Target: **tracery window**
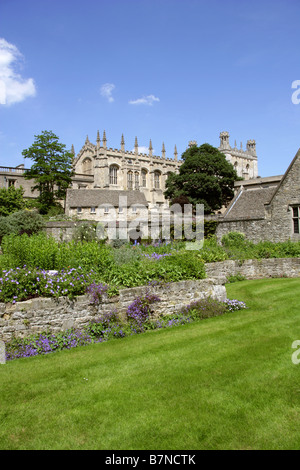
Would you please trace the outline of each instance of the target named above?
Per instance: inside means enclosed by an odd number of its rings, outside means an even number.
[[[147,172],[146,170],[142,170],[141,175],[141,185],[142,187],[146,187],[147,185],[146,181],[147,177]]]
[[[128,189],[132,189],[133,187],[133,172],[131,171],[130,170],[127,174],[127,185]]]
[[[117,185],[118,175],[118,169],[117,165],[111,165],[109,171],[110,184]]]

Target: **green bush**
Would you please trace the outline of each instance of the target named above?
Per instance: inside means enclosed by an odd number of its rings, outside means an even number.
[[[244,244],[245,239],[245,235],[243,233],[239,232],[229,232],[228,234],[224,235],[223,236],[221,240],[221,244],[226,247],[236,246],[240,246]]]
[[[6,235],[12,234],[19,235],[25,234],[30,235],[40,232],[45,227],[45,223],[43,217],[36,211],[24,210],[15,212],[6,217],[0,217],[0,237],[1,239]]]
[[[97,237],[96,234],[96,229],[97,225],[96,223],[92,223],[85,221],[87,222],[81,222],[76,224],[73,231],[72,239],[76,242],[82,241],[80,242],[87,241],[85,242],[95,241]]]

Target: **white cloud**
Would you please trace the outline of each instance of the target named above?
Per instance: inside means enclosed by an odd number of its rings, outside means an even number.
[[[158,102],[160,101],[158,97],[156,97],[153,95],[149,95],[138,99],[129,101],[129,104],[140,105],[140,104],[145,105],[152,106],[154,102]]]
[[[101,86],[100,92],[103,97],[107,98],[109,102],[113,102],[114,100],[113,95],[112,97],[112,92],[115,88],[115,85],[111,83],[106,83]]]
[[[10,105],[24,100],[28,97],[35,96],[36,92],[35,84],[33,78],[25,79],[16,72],[16,66],[19,66],[23,58],[17,47],[9,43],[4,39],[0,37],[0,105]]]
[[[149,148],[145,146],[138,146],[138,153],[143,154],[148,154],[149,152]],[[135,152],[135,148],[134,148],[130,151]],[[153,148],[153,153],[155,153],[155,151]]]

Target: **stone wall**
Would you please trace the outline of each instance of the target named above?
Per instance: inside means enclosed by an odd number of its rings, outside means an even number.
[[[235,276],[239,274],[249,280],[276,277],[290,277],[288,278],[300,277],[300,258],[273,258],[271,259],[263,259],[259,260],[255,259],[251,259],[242,261],[238,260],[229,260],[213,263],[208,263],[205,265],[207,276],[210,278],[217,276],[225,277],[227,279],[231,276]]]
[[[91,305],[87,296],[78,296],[74,301],[64,297],[58,299],[48,298],[38,298],[12,304],[0,303],[0,340],[9,341],[13,336],[20,337],[47,330],[58,332],[74,327],[82,327],[103,313],[117,310],[121,317],[125,315],[127,308],[137,297],[145,294],[148,287],[137,287],[133,288],[120,290],[119,295],[111,298],[104,296],[101,304],[96,307]],[[233,260],[205,264],[208,279],[183,281],[161,285],[150,289],[158,295],[161,300],[153,305],[154,314],[169,314],[177,311],[196,300],[210,297],[222,301],[226,299],[225,281],[230,277],[239,274],[247,279],[255,279],[277,277],[300,277],[300,258],[283,258],[279,259],[247,260],[243,261]]]
[[[38,298],[12,304],[0,303],[0,340],[8,341],[14,337],[24,337],[34,333],[50,330],[54,333],[74,327],[82,327],[105,312],[109,312],[116,309],[122,318],[125,314],[128,306],[138,297],[146,293],[147,287],[121,289],[119,295],[111,298],[104,296],[101,304],[97,307],[90,305],[88,296],[80,296],[73,300],[63,297],[57,299],[49,298]],[[225,279],[218,278],[211,279],[183,281],[157,286],[154,291],[161,300],[153,304],[154,314],[167,314],[175,312],[194,301],[203,298],[211,297],[221,301],[226,299]]]
[[[46,230],[47,235],[52,236],[59,242],[68,242],[72,240],[72,238],[76,224],[75,222],[71,221],[50,221],[46,223],[46,225],[45,232]]]
[[[271,240],[271,235],[272,235],[268,226],[268,222],[264,219],[259,218],[259,219],[234,219],[228,220],[224,219],[218,220],[218,225],[216,231],[216,236],[219,243],[223,236],[231,232],[239,232],[244,233],[246,238],[251,241],[255,243],[266,240]]]

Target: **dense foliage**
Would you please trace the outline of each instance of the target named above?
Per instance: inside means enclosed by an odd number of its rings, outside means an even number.
[[[18,235],[26,234],[29,235],[35,234],[39,232],[44,228],[45,224],[43,217],[35,210],[24,210],[14,212],[9,215],[5,217],[0,217],[0,242],[4,236],[9,234]]]
[[[40,209],[41,213],[47,213],[51,207],[56,207],[59,203],[59,201],[65,198],[67,188],[71,185],[73,173],[72,166],[73,154],[66,150],[66,146],[59,142],[58,138],[52,131],[43,131],[41,135],[37,135],[33,144],[27,149],[23,150],[22,155],[26,158],[31,159],[33,163],[30,169],[25,171],[25,178],[35,180],[32,189],[39,191],[38,201],[40,205]]]
[[[0,189],[0,216],[7,216],[12,213],[21,210],[25,207],[25,202],[23,198],[24,191],[23,188],[15,188],[13,185],[8,188],[9,189],[3,188]]]
[[[234,181],[239,179],[235,170],[231,164],[226,159],[225,155],[215,148],[208,144],[204,144],[198,147],[195,145],[190,147],[182,154],[183,164],[180,166],[178,174],[171,173],[166,182],[166,187],[165,196],[172,201],[184,201],[184,196],[188,200],[190,204],[203,204],[205,213],[210,213],[219,210],[222,206],[226,206],[233,198],[233,191]]]
[[[202,250],[185,250],[185,242],[158,242],[147,245],[122,244],[119,248],[96,240],[88,241],[83,240],[60,243],[42,232],[30,236],[26,234],[4,236],[1,244],[2,254],[0,258],[0,302],[13,302],[39,296],[55,297],[62,295],[73,296],[86,293],[87,286],[94,298],[100,298],[106,285],[110,294],[117,293],[120,288],[140,286],[155,282],[173,282],[190,279],[203,279],[205,275],[205,263],[215,262],[230,259],[251,259],[296,257],[300,257],[300,242],[291,242],[273,243],[266,241],[255,244],[246,240],[242,234],[231,233],[223,237],[221,245],[214,236],[205,240]],[[229,281],[240,280],[236,277]]]

